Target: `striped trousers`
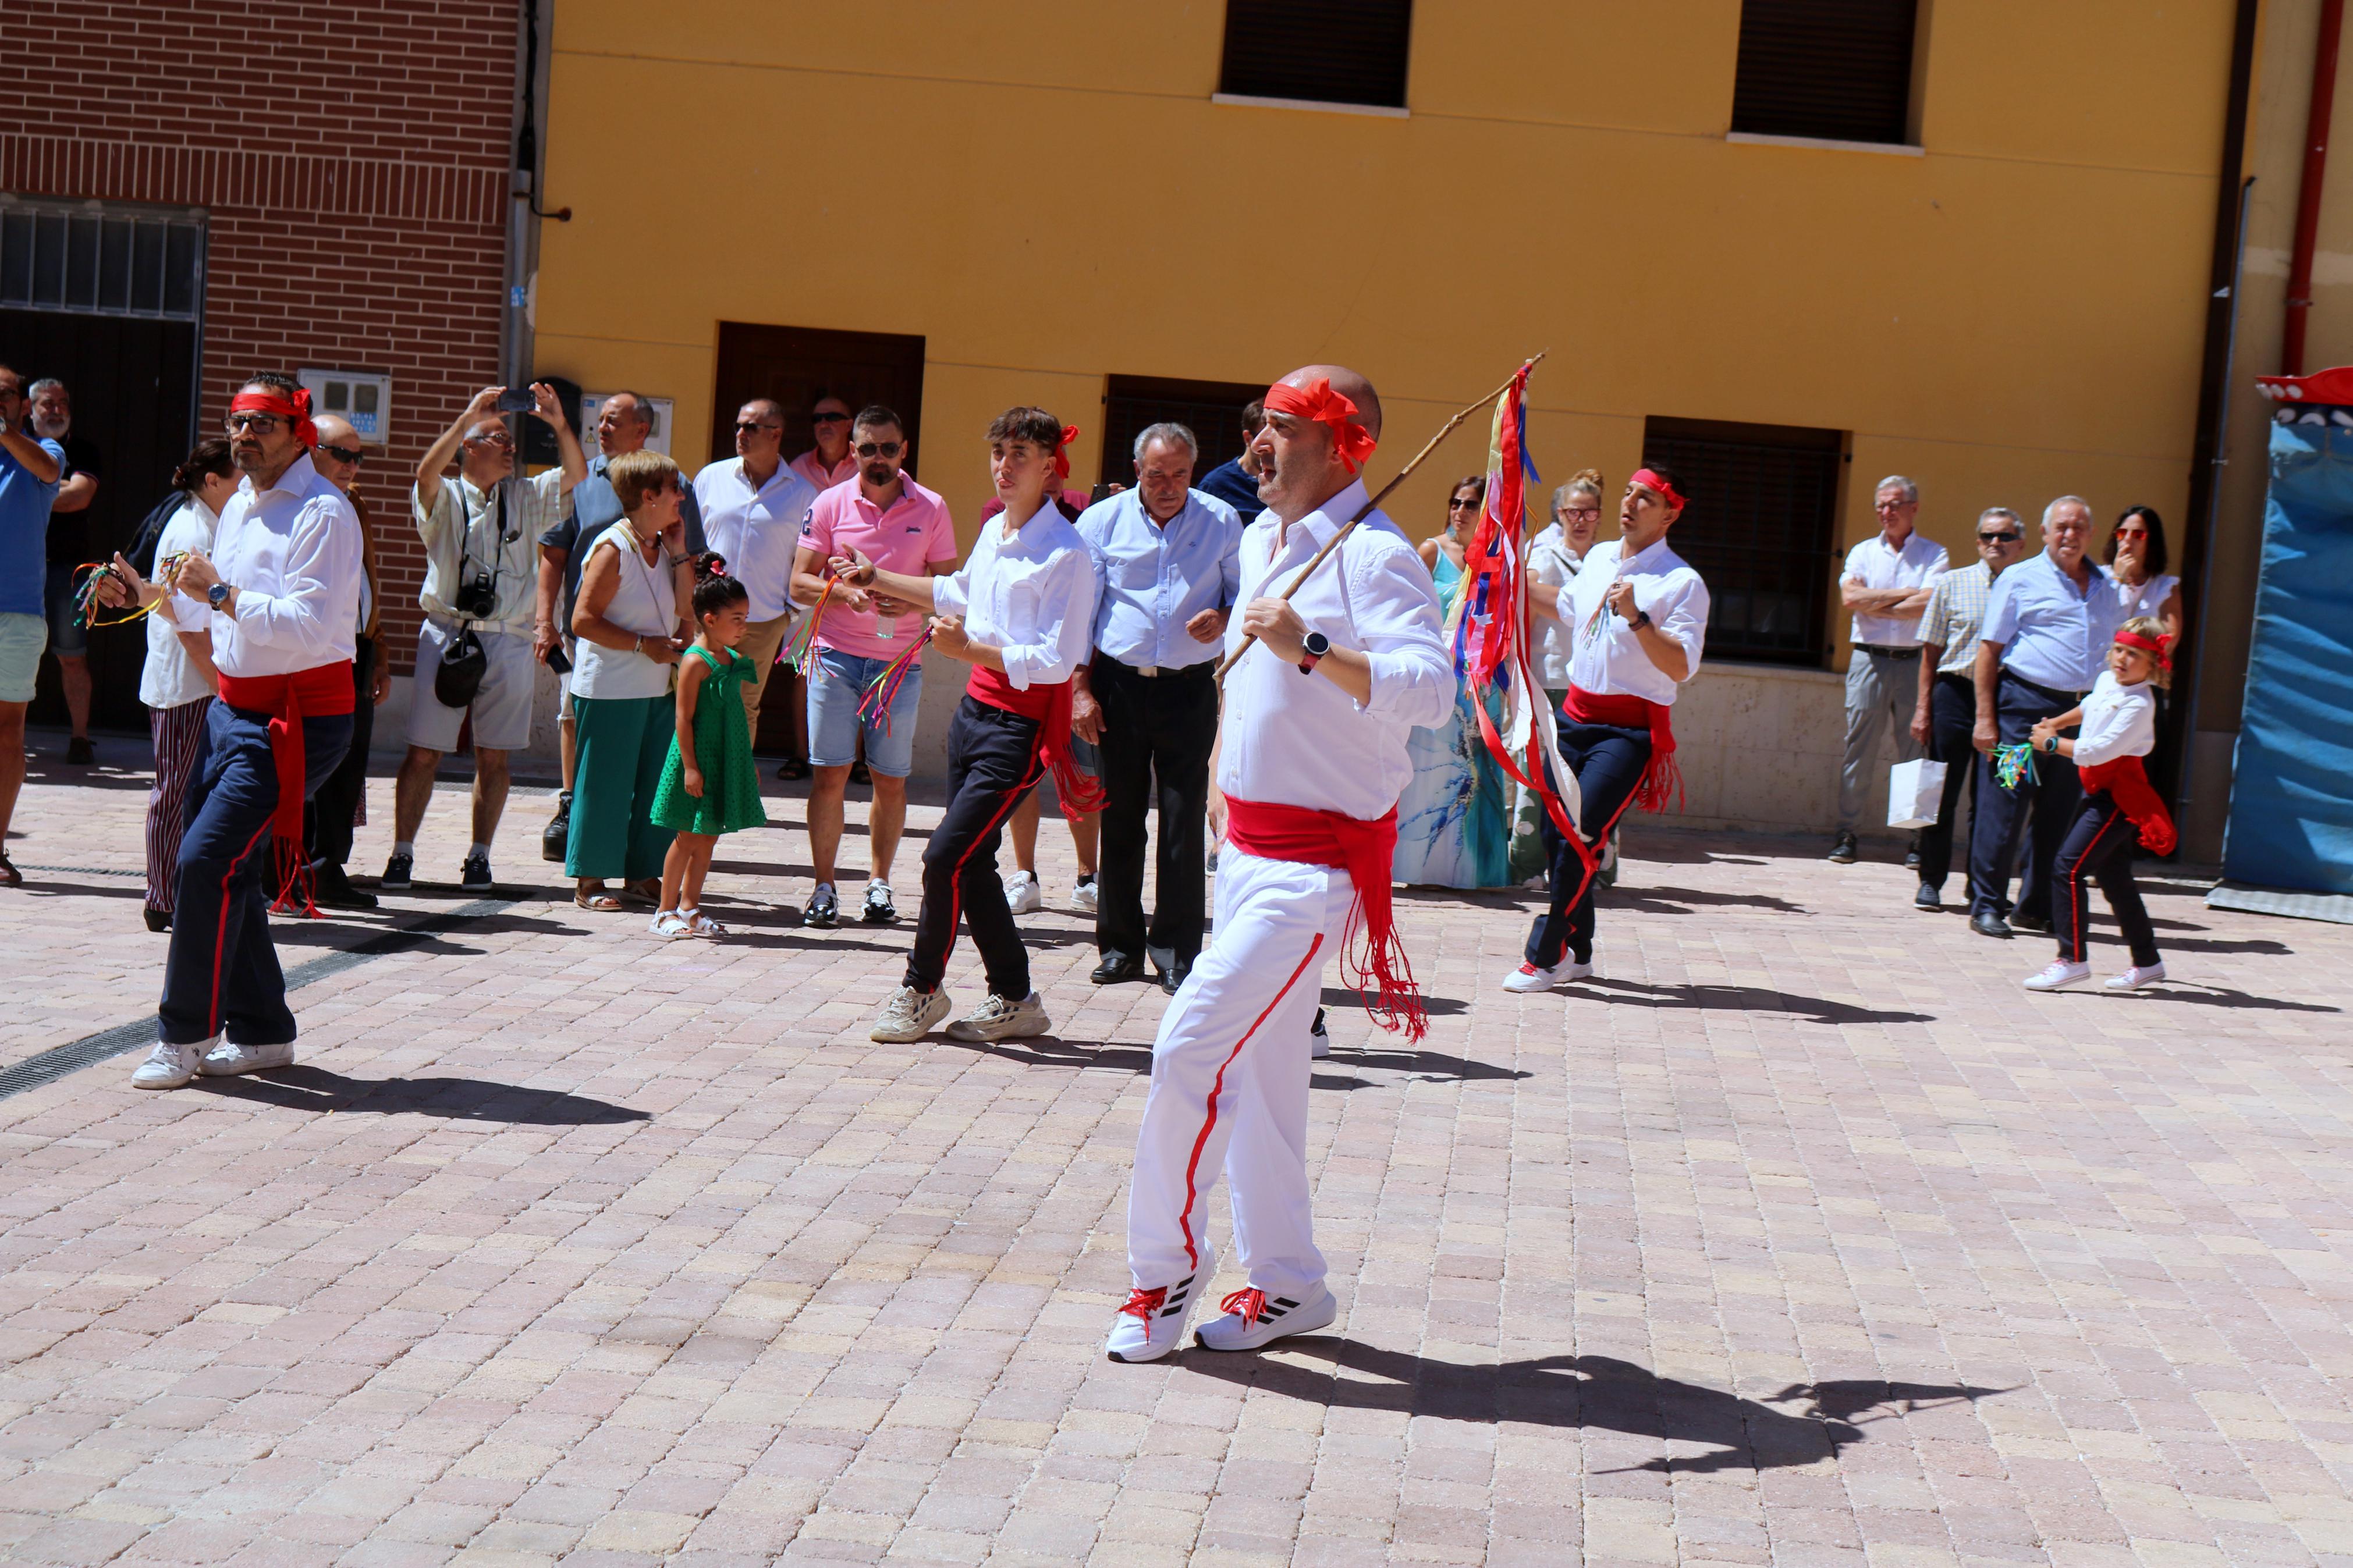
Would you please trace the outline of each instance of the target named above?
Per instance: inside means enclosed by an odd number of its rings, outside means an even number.
[[[185,826],[187,792],[212,700],[207,697],[170,708],[151,710],[154,779],[149,795],[145,827],[145,908],[169,913],[174,909],[177,858]]]

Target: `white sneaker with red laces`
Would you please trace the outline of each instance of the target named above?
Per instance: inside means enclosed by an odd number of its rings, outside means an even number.
[[[1525,962],[1501,983],[1504,991],[1518,994],[1530,994],[1549,991],[1561,983],[1586,979],[1594,973],[1590,962],[1580,962],[1566,954],[1560,963],[1546,969]]]
[[[1251,1287],[1230,1294],[1221,1302],[1222,1316],[1204,1325],[1195,1336],[1202,1348],[1220,1352],[1254,1351],[1282,1337],[1314,1331],[1329,1326],[1336,1318],[1336,1302],[1320,1281],[1304,1300],[1271,1295]]]
[[[1182,1341],[1194,1303],[1215,1271],[1215,1253],[1204,1244],[1196,1268],[1183,1279],[1168,1286],[1148,1289],[1134,1288],[1116,1315],[1105,1352],[1112,1361],[1132,1363],[1154,1361],[1175,1350]]]
[[[2050,965],[2022,982],[2025,988],[2035,991],[2052,991],[2079,984],[2091,978],[2091,970],[2088,963],[2076,963],[2055,959]]]

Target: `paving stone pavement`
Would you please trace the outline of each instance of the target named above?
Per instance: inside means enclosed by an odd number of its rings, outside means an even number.
[[[1829,866],[1803,841],[1632,828],[1622,887],[1604,899],[1599,980],[1545,997],[1500,994],[1525,927],[1524,899],[1408,893],[1399,907],[1436,1016],[1426,1046],[1404,1049],[1334,996],[1335,1058],[1314,1068],[1311,1154],[1341,1322],[1274,1354],[1113,1365],[1099,1345],[1125,1286],[1120,1223],[1159,992],[1091,987],[1089,926],[1062,911],[1026,921],[1055,1037],[994,1047],[868,1042],[864,1026],[901,963],[905,931],[802,931],[770,902],[807,889],[798,801],[771,800],[787,824],[724,843],[711,902],[742,933],[725,943],[653,943],[642,920],[575,911],[534,856],[546,795],[517,792],[496,864],[523,897],[299,991],[301,1063],[265,1078],[140,1094],[121,1057],[0,1102],[0,1558],[27,1563],[752,1564],[769,1561],[1868,1565],[2352,1564],[2353,930],[2207,910],[2187,883],[2150,889],[2176,985],[2143,997],[2023,993],[2045,945],[1975,939],[1958,916],[1915,914],[1899,865]],[[95,777],[37,757],[10,848],[29,883],[0,898],[10,993],[0,1066],[147,1014],[164,949],[137,921],[142,747],[119,741]],[[379,917],[277,925],[289,963],[468,903],[453,888],[391,900]],[[422,870],[455,880],[464,813],[445,784],[422,843]],[[389,841],[390,780],[374,780],[361,872]],[[1050,821],[1046,882],[1067,894],[1070,843]],[[949,984],[977,996],[968,945]]]

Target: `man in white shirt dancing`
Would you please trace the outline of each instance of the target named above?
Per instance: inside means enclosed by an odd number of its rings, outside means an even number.
[[[1369,951],[1342,964],[1343,979],[1377,991],[1375,1016],[1417,1039],[1427,1025],[1390,915],[1389,868],[1396,841],[1396,804],[1412,772],[1406,740],[1412,726],[1439,724],[1454,705],[1454,678],[1431,580],[1394,521],[1372,510],[1287,603],[1282,597],[1311,558],[1368,504],[1359,468],[1379,437],[1380,405],[1362,375],[1337,366],[1306,366],[1271,388],[1252,453],[1265,510],[1242,538],[1238,602],[1246,607],[1226,630],[1229,647],[1258,639],[1229,672],[1210,812],[1224,818],[1213,936],[1163,1017],[1131,1185],[1128,1244],[1133,1292],[1115,1318],[1106,1353],[1121,1362],[1152,1361],[1175,1349],[1217,1268],[1203,1218],[1204,1202],[1221,1165],[1230,1182],[1235,1240],[1248,1279],[1198,1336],[1211,1350],[1243,1351],[1330,1324],[1336,1312],[1314,1239],[1305,1150],[1312,1022],[1324,969],[1361,926]]]

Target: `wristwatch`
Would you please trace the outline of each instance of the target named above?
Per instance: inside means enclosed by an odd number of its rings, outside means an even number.
[[[1651,618],[1647,610],[1638,610],[1637,615],[1629,621],[1627,628],[1630,631],[1639,631],[1642,626],[1651,624]]]
[[[216,581],[206,592],[207,604],[216,612],[224,610],[232,590],[228,584]]]
[[[1327,637],[1319,631],[1309,631],[1303,640],[1303,657],[1298,667],[1302,673],[1312,673],[1317,663],[1330,652],[1331,645]]]

